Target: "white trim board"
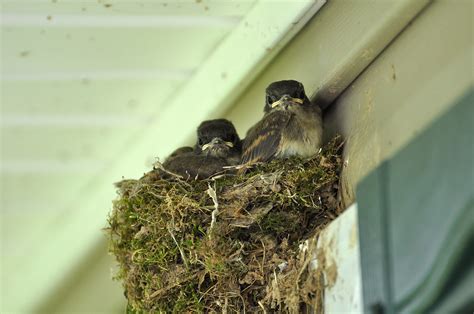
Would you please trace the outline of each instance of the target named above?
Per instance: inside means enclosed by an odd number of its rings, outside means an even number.
[[[360,258],[360,251],[358,227],[358,219],[357,204],[353,204],[342,214],[322,231],[318,239],[317,248],[317,252],[321,252],[319,256],[324,256],[325,264],[322,270],[325,282],[324,299],[324,313],[363,313],[362,284]],[[320,265],[315,257],[311,264],[316,270]]]

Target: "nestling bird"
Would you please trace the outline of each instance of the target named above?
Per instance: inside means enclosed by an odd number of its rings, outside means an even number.
[[[155,165],[154,168],[150,171],[144,174],[139,180],[141,182],[152,183],[160,179],[161,178],[168,176],[169,175],[160,168],[155,168]],[[170,163],[172,159],[176,157],[181,156],[185,154],[191,153],[195,150],[191,147],[189,146],[185,146],[177,149],[170,154],[165,160],[164,164]],[[116,184],[116,186],[120,189],[121,187]]]
[[[192,147],[188,146],[183,146],[185,147],[181,147],[175,150],[169,155],[165,161],[165,162],[174,158],[175,157],[185,154],[193,152],[194,150]]]
[[[294,80],[284,80],[271,83],[266,89],[266,99],[263,118],[248,131],[243,143],[243,150],[241,162],[245,164],[268,161],[274,158],[284,158],[296,155],[304,157],[308,157],[317,153],[321,145],[322,137],[322,125],[321,110],[319,106],[312,103],[306,95],[302,83]]]
[[[239,164],[242,146],[240,139],[233,124],[229,121],[225,119],[216,119],[202,122],[197,130],[198,139],[193,151],[189,151],[189,147],[183,147],[178,149],[164,162],[163,167],[169,171],[180,175],[186,178],[192,178],[203,179],[226,170],[222,167]]]

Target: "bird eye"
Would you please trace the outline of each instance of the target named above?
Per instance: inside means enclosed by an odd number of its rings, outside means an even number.
[[[271,97],[272,96],[267,95],[266,98],[266,99],[267,104],[271,105],[269,104],[273,103],[273,101]]]

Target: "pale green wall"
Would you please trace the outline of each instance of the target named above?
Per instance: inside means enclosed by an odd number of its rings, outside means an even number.
[[[395,1],[375,0],[353,1],[328,1],[320,11],[285,48],[250,86],[234,105],[227,115],[237,126],[238,130],[243,137],[247,129],[262,116],[265,87],[272,81],[283,79],[295,79],[304,83],[307,94],[324,106],[332,102],[377,56],[427,4],[428,0],[413,1],[409,0],[399,0]]]
[[[39,307],[38,312],[45,313],[124,313],[126,302],[120,282],[111,280],[114,270],[115,258],[104,253],[107,251],[107,244],[105,238],[98,243],[94,250],[84,257],[82,268],[77,270],[77,272],[69,275],[67,280],[53,292],[43,305]]]
[[[325,118],[326,130],[330,133],[338,132],[343,134],[347,140],[345,155],[347,162],[343,175],[344,194],[346,202],[350,203],[355,199],[354,190],[357,183],[383,160],[392,155],[451,106],[473,85],[473,28],[472,1],[435,1],[419,15],[416,19],[334,103]],[[458,136],[468,136],[466,133]]]

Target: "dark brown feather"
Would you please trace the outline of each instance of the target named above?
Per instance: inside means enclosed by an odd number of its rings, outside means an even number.
[[[192,147],[188,146],[183,146],[185,147],[181,147],[175,150],[168,156],[166,160],[169,160],[178,156],[193,152],[194,150]]]
[[[282,130],[286,127],[290,120],[292,113],[285,111],[272,111],[266,115],[253,127],[249,131],[244,141],[242,158],[241,160],[243,164],[248,163],[265,162],[271,159],[277,152],[282,136]]]
[[[167,161],[163,164],[164,168],[173,173],[181,175],[185,179],[205,179],[225,170],[224,167],[229,165],[228,161],[224,158],[215,157],[202,155],[198,155],[194,153],[186,153],[175,157]]]

